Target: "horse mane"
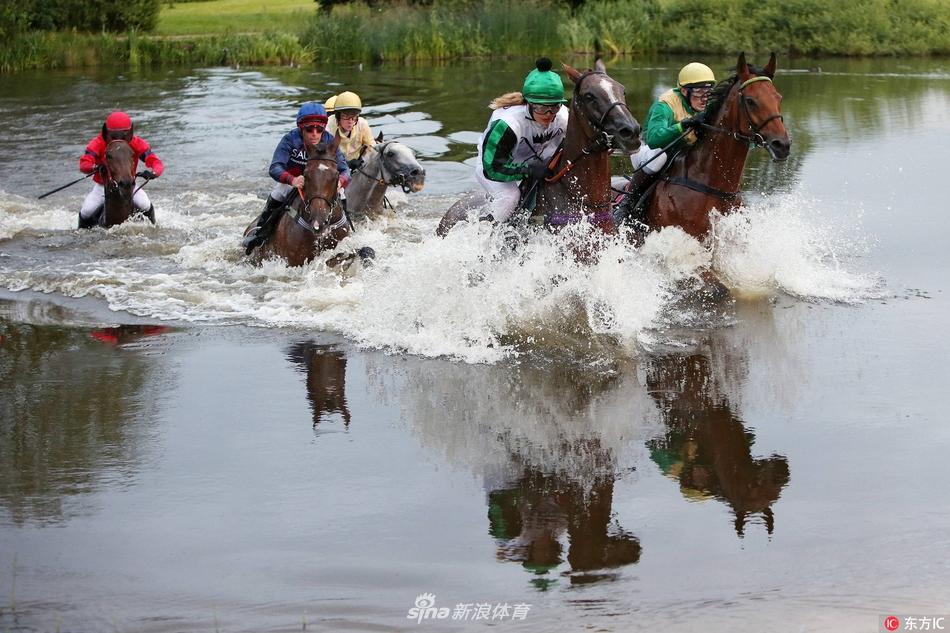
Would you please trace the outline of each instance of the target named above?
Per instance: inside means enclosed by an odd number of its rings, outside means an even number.
[[[732,75],[721,81],[711,90],[705,110],[706,115],[710,119],[716,115],[723,105],[728,95],[732,88],[738,80],[738,75],[734,73]],[[748,64],[749,73],[757,77],[766,74],[764,68]]]
[[[510,92],[512,93],[507,93],[493,99],[488,106],[490,109],[495,110],[516,105],[523,105],[527,103],[522,93],[520,92]]]

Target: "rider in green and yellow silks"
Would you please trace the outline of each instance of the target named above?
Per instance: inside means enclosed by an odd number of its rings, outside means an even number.
[[[685,145],[694,143],[697,139],[694,130],[704,122],[704,111],[710,92],[716,81],[713,71],[706,65],[693,61],[679,71],[677,87],[669,90],[660,95],[649,110],[642,137],[644,143],[638,153],[632,155],[631,160],[635,170],[643,166],[642,171],[652,174],[657,173],[666,162],[666,155],[659,155],[664,147],[673,142],[685,132],[689,132],[668,151],[674,152]]]

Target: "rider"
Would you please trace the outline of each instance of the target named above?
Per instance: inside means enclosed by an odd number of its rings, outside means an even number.
[[[133,134],[133,124],[128,114],[116,110],[108,115],[99,134],[88,143],[84,153],[79,162],[79,170],[85,174],[95,173],[93,188],[86,197],[79,213],[79,228],[89,228],[96,225],[97,221],[105,200],[103,178],[106,174],[105,153],[108,143],[121,138],[129,143],[134,153],[133,172],[137,169],[139,159],[143,161],[147,169],[140,174],[146,180],[157,178],[163,173],[164,167],[163,163],[152,151],[148,143],[142,138]],[[154,208],[143,188],[138,188],[133,194],[133,206],[154,224]]]
[[[677,88],[671,89],[661,94],[650,108],[644,128],[643,139],[644,143],[639,152],[631,157],[634,168],[638,168],[651,158],[661,153],[661,149],[686,132],[681,141],[671,147],[669,151],[673,153],[684,146],[693,144],[697,139],[695,132],[705,121],[705,108],[710,92],[716,81],[712,68],[698,62],[690,62],[679,71]],[[647,163],[643,170],[652,173],[657,173],[667,160],[665,155]]]
[[[479,219],[502,222],[508,219],[518,206],[520,195],[519,183],[528,177],[539,181],[549,174],[548,164],[557,148],[564,138],[568,119],[568,110],[561,106],[565,103],[563,82],[558,74],[551,70],[552,64],[548,58],[539,58],[535,67],[526,77],[521,92],[508,93],[493,100],[489,107],[494,111],[479,143],[479,161],[476,170],[476,180],[482,185],[492,202],[490,213]]]
[[[328,131],[332,134],[339,134],[341,140],[340,147],[344,154],[351,169],[355,170],[360,168],[364,161],[362,157],[367,148],[375,146],[376,142],[369,125],[366,120],[360,117],[362,106],[360,97],[356,93],[345,91],[336,96],[333,102],[333,116],[328,125]]]
[[[247,255],[255,247],[265,242],[280,216],[277,211],[283,207],[289,193],[304,186],[303,173],[307,163],[306,144],[315,145],[320,143],[333,144],[334,138],[326,129],[328,118],[323,104],[307,102],[300,107],[296,118],[297,128],[285,134],[275,149],[269,171],[270,175],[277,183],[271,192],[259,217],[256,225],[247,232],[242,243]],[[343,188],[349,183],[350,171],[342,152],[338,149],[336,153],[337,167],[339,171],[339,187]]]

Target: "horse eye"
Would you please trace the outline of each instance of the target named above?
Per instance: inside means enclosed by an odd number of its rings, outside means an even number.
[[[758,106],[757,102],[753,99],[747,97],[746,102],[747,100],[747,105],[751,108],[757,108]]]
[[[597,99],[593,93],[589,93],[584,95],[584,98],[591,102],[593,102]]]
[[[387,157],[391,157],[395,156],[395,152],[391,150],[386,153]]]

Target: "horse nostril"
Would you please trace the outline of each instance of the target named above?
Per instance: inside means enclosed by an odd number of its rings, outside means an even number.
[[[409,172],[411,176],[415,177],[425,173],[424,170],[414,168]]]

